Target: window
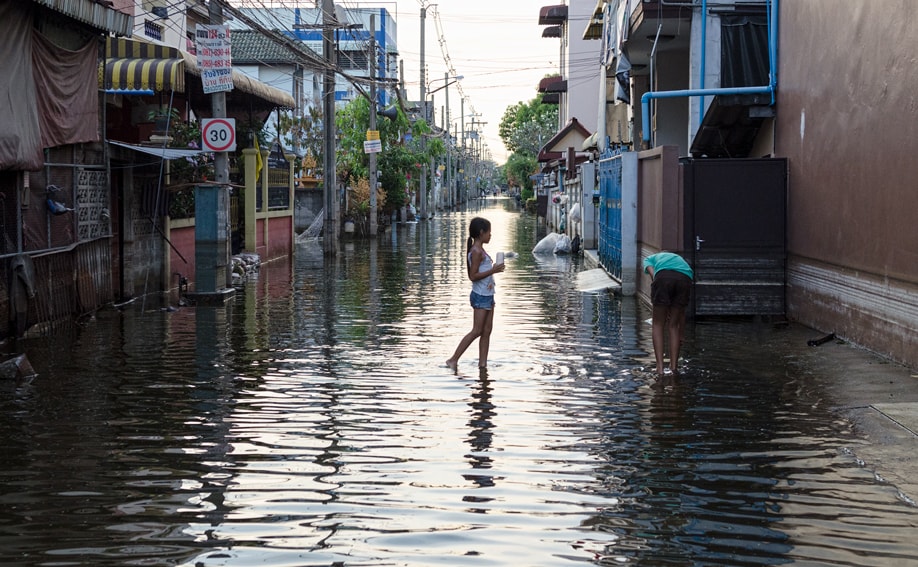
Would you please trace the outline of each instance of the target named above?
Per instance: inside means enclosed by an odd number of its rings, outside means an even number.
[[[367,54],[362,51],[338,51],[338,63],[340,67],[346,70],[368,70],[369,66],[369,62]]]
[[[155,40],[162,41],[163,37],[163,26],[148,20],[146,20],[144,26],[144,32],[146,36],[150,38]]]

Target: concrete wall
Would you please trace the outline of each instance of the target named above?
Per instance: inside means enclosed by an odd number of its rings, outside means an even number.
[[[312,223],[323,209],[324,205],[324,196],[321,189],[301,189],[297,188],[295,192],[294,214],[295,218],[294,225],[295,232],[298,234],[307,229]]]
[[[839,3],[835,0],[809,0],[805,2],[781,2],[779,31],[778,110],[775,129],[776,155],[789,157],[788,238],[788,314],[800,322],[837,335],[913,366],[918,366],[918,196],[915,186],[918,170],[913,148],[918,137],[918,121],[914,120],[918,104],[918,65],[914,65],[918,42],[913,26],[918,19],[918,3],[896,0]]]
[[[596,61],[598,57],[598,42],[594,40],[584,40],[582,36],[585,24],[591,17],[596,5],[595,0],[569,0],[567,52],[562,71],[563,77],[567,80],[568,90],[562,100],[566,102],[567,107],[563,113],[564,117],[559,124],[564,125],[572,116],[593,132],[598,128],[601,75],[594,65],[585,65],[584,61]]]

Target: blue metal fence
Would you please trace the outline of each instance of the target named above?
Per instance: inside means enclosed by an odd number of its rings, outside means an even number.
[[[600,190],[598,251],[600,263],[609,273],[620,280],[622,276],[622,155],[620,149],[608,150],[602,154],[599,164],[599,180]]]

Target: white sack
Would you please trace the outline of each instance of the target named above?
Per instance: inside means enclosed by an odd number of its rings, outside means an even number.
[[[532,253],[535,254],[550,254],[554,252],[555,246],[561,235],[557,233],[549,233],[533,248]]]

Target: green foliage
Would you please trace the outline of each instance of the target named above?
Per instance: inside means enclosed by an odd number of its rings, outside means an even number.
[[[558,105],[542,104],[542,94],[526,103],[520,102],[507,108],[501,120],[499,127],[499,134],[507,149],[512,152],[522,152],[537,156],[542,146],[558,131]]]
[[[535,156],[522,152],[516,152],[509,157],[507,163],[504,168],[507,177],[508,185],[521,188],[521,197],[525,199],[533,195],[533,183],[530,177],[538,171],[538,163]]]
[[[537,156],[544,144],[556,133],[558,126],[558,109],[556,105],[543,104],[541,94],[526,103],[520,102],[507,108],[499,126],[499,133],[507,149],[512,152],[502,171],[508,185],[521,188],[521,197],[525,200],[533,196],[533,183],[530,176],[538,172]]]
[[[312,104],[308,106],[302,116],[296,116],[288,112],[280,112],[278,118],[278,131],[283,145],[287,148],[291,148],[298,154],[312,156],[314,162],[310,162],[317,172],[321,172],[324,161],[324,145],[322,114],[318,100],[314,100]]]
[[[435,157],[444,153],[444,145],[438,140],[429,138],[426,151],[421,152],[419,140],[431,132],[427,123],[420,120],[411,123],[400,108],[395,120],[377,116],[377,126],[382,144],[382,152],[377,154],[377,164],[378,180],[386,194],[385,211],[390,212],[404,205],[407,201],[408,174],[413,184],[420,178],[420,165],[428,162],[431,157]],[[343,110],[337,112],[336,123],[339,135],[337,162],[339,178],[348,179],[369,178],[369,155],[364,152],[364,143],[369,125],[371,105],[366,98],[360,97],[350,102]],[[411,140],[405,140],[410,132]]]

